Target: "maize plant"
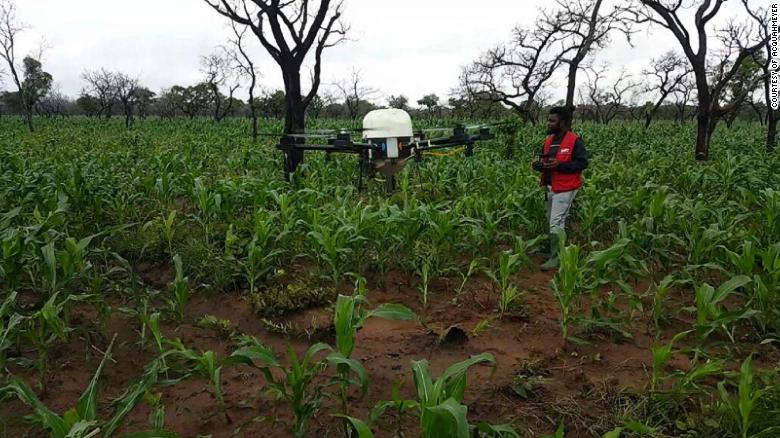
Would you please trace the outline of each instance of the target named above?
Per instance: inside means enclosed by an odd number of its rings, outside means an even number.
[[[288,346],[286,361],[290,366],[284,367],[273,351],[252,337],[244,337],[241,342],[242,346],[226,360],[226,364],[243,364],[257,369],[264,375],[266,383],[277,397],[288,404],[294,415],[294,420],[291,430],[295,437],[306,437],[308,423],[319,411],[325,398],[329,396],[326,390],[330,385],[343,383],[341,379],[322,383],[317,379],[329,365],[345,366],[358,377],[358,381],[348,380],[352,384],[357,384],[364,393],[367,389],[368,378],[364,369],[360,363],[337,352],[333,352],[330,346],[320,343],[312,345],[300,359],[293,349]],[[318,353],[330,351],[329,355],[321,359],[317,359]],[[274,374],[274,370],[281,372],[281,379]]]
[[[562,246],[559,251],[560,263],[560,268],[551,282],[551,288],[552,288],[561,311],[561,322],[562,336],[564,340],[572,340],[576,342],[580,342],[578,339],[569,337],[569,329],[576,317],[575,314],[579,305],[581,290],[583,279],[580,258],[580,249],[578,245]]]
[[[218,402],[220,410],[229,422],[231,422],[224,400],[222,388],[221,372],[226,363],[226,359],[220,359],[214,351],[199,352],[186,348],[179,339],[171,341],[167,341],[173,348],[164,354],[167,357],[182,358],[184,362],[177,370],[187,376],[195,375],[208,380],[212,386],[214,395]]]
[[[495,272],[487,270],[486,273],[499,287],[500,294],[499,305],[500,317],[503,317],[505,313],[511,309],[519,297],[520,293],[516,286],[511,284],[511,278],[517,269],[521,267],[522,260],[520,255],[511,253],[509,250],[501,253],[499,260],[499,264],[498,268]]]
[[[46,379],[48,375],[49,353],[51,346],[56,342],[65,340],[67,335],[71,330],[62,318],[65,306],[69,298],[60,300],[59,292],[55,292],[43,305],[40,309],[25,318],[21,335],[37,348],[37,356],[36,360],[39,377],[39,389],[44,390]]]
[[[14,396],[27,405],[33,410],[31,420],[49,433],[52,438],[90,438],[98,436],[112,437],[114,433],[121,425],[126,416],[140,400],[142,395],[156,382],[157,368],[153,366],[147,373],[154,378],[146,378],[140,383],[135,385],[116,401],[116,413],[109,421],[103,422],[98,418],[98,391],[99,381],[103,370],[111,354],[116,337],[113,338],[89,384],[80,397],[76,406],[59,415],[44,405],[24,381],[18,378],[12,378],[8,384],[0,389],[0,398]]]
[[[654,392],[658,389],[662,379],[663,370],[666,365],[673,355],[680,352],[674,350],[674,344],[677,343],[691,332],[687,331],[676,334],[668,344],[661,344],[658,339],[654,340],[652,347],[652,363],[653,365],[650,386],[650,391]]]
[[[724,307],[722,302],[738,289],[742,288],[751,282],[751,278],[746,276],[736,276],[718,287],[717,289],[706,283],[695,288],[696,313],[697,323],[696,329],[699,340],[703,341],[716,330],[720,330],[734,342],[734,333],[736,329],[736,323],[741,320],[751,318],[757,314],[757,310],[749,309],[742,309],[730,310]]]
[[[759,430],[753,425],[760,419],[753,413],[759,401],[767,392],[771,388],[758,388],[754,380],[752,365],[752,357],[750,356],[742,362],[738,376],[737,390],[735,396],[728,391],[725,380],[718,383],[718,388],[720,399],[719,407],[726,417],[731,419],[737,426],[738,436],[742,438],[772,436],[780,433],[780,425],[767,427]]]
[[[468,407],[462,403],[467,386],[466,375],[470,367],[485,363],[495,365],[495,360],[491,353],[484,353],[450,366],[437,378],[433,377],[427,361],[412,361],[412,369],[417,398],[414,402],[418,407],[420,415],[420,429],[422,438],[442,438],[446,437],[469,438],[474,428],[469,425],[467,417]],[[489,431],[492,436],[507,436],[520,437],[509,426],[491,426],[487,424],[480,424],[476,429],[481,432]]]
[[[405,306],[394,304],[383,304],[371,310],[365,310],[364,305],[368,303],[365,294],[365,278],[358,278],[356,292],[353,296],[338,295],[335,307],[333,324],[335,328],[337,351],[345,358],[350,359],[355,346],[357,333],[364,325],[367,320],[373,317],[398,321],[419,321],[417,315]],[[349,379],[350,365],[346,363],[337,365],[337,369],[341,382],[341,398],[344,415],[348,414],[347,403],[347,391],[350,385]]]
[[[190,296],[189,279],[184,275],[181,257],[177,254],[173,259],[175,267],[175,278],[173,284],[173,289],[174,297],[170,301],[170,305],[176,316],[178,321],[182,322],[185,316],[186,307],[189,301]]]
[[[0,374],[4,374],[5,370],[8,350],[17,342],[19,335],[19,329],[25,317],[22,314],[15,312],[15,308],[17,293],[12,291],[6,298],[0,307]]]

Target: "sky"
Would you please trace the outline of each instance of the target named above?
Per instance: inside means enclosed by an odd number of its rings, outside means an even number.
[[[85,70],[103,68],[125,72],[139,77],[142,83],[154,91],[177,84],[188,85],[200,81],[199,59],[227,41],[230,32],[226,19],[215,12],[202,0],[16,0],[19,19],[31,27],[20,36],[19,46],[24,53],[32,51],[45,40],[44,64],[64,94],[77,96],[84,86],[81,76]],[[404,94],[414,102],[425,94],[434,93],[444,98],[457,85],[460,69],[487,49],[508,40],[514,25],[532,25],[540,6],[550,7],[550,0],[483,0],[479,2],[458,0],[346,0],[344,18],[351,27],[348,41],[325,52],[322,79],[325,86],[349,76],[354,69],[359,70],[367,86],[380,90],[377,100],[383,104],[390,95]],[[615,35],[611,46],[596,55],[595,62],[610,62],[610,73],[615,75],[622,69],[638,75],[652,58],[678,46],[667,29],[642,30],[634,36],[634,47],[629,46],[623,37]],[[261,85],[267,89],[283,88],[279,69],[255,39],[251,41],[251,51],[262,74]],[[554,101],[564,94],[564,80],[559,77],[551,84]],[[728,2],[723,16],[735,11],[739,2]]]

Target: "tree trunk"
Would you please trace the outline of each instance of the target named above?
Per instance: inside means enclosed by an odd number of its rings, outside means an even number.
[[[253,142],[257,142],[258,138],[258,122],[257,111],[254,93],[254,89],[256,85],[256,78],[254,74],[252,74],[252,78],[251,85],[249,91],[249,103],[252,122],[252,136]]]
[[[708,159],[709,155],[710,138],[715,126],[711,107],[709,99],[709,95],[700,99],[697,116],[697,135],[695,149],[695,157],[697,160],[704,161]]]
[[[579,62],[572,62],[569,66],[568,77],[567,90],[566,101],[565,105],[573,112],[574,108],[574,99],[576,88],[576,79],[577,73],[579,66]]]
[[[289,67],[283,70],[286,95],[286,106],[285,127],[284,132],[288,134],[293,133],[303,133],[305,128],[305,109],[301,93],[301,86],[299,69],[297,66]],[[285,172],[287,180],[290,181],[293,174],[304,160],[304,155],[303,151],[294,150],[289,152],[285,158]],[[306,139],[299,139],[303,141]]]
[[[32,111],[28,110],[27,110],[25,115],[26,117],[26,122],[29,132],[34,132],[34,128],[32,120]]]

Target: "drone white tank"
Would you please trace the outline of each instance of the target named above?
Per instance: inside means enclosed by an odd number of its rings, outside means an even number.
[[[413,137],[413,129],[411,117],[406,111],[399,109],[380,109],[369,112],[363,119],[363,139],[376,139],[409,137]]]
[[[380,109],[369,112],[363,119],[363,139],[376,144],[380,142],[384,143],[384,147],[387,158],[399,158],[399,140],[407,142],[413,135],[413,130],[411,118],[407,112],[400,109]]]

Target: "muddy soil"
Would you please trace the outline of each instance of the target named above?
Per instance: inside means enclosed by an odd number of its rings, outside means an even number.
[[[370,387],[364,399],[355,391],[350,398],[350,415],[365,419],[377,401],[390,399],[393,386],[399,383],[402,395],[412,399],[414,392],[410,361],[427,359],[436,376],[452,363],[486,351],[495,355],[497,367],[478,366],[469,371],[466,401],[472,421],[484,420],[496,423],[512,423],[521,435],[530,437],[553,432],[560,421],[566,423],[567,437],[596,437],[613,426],[623,400],[646,389],[652,368],[651,355],[652,340],[645,317],[640,315],[627,326],[634,339],[621,341],[605,336],[595,337],[587,347],[563,343],[559,321],[560,311],[549,285],[552,274],[529,270],[519,273],[515,282],[523,293],[521,310],[484,324],[497,315],[498,294],[486,278],[472,278],[458,297],[454,294],[460,280],[434,282],[427,309],[423,307],[413,279],[397,273],[388,274],[384,287],[370,285],[368,295],[372,305],[389,302],[407,305],[423,317],[425,325],[372,319],[360,330],[354,356],[364,364],[370,378]],[[222,382],[228,415],[222,413],[207,380],[192,378],[158,390],[166,407],[166,428],[187,437],[290,437],[291,410],[268,394],[261,374],[243,365],[223,369]],[[114,311],[102,331],[98,339],[76,331],[69,342],[52,350],[52,368],[41,400],[58,414],[76,405],[80,393],[86,387],[110,339],[117,334],[112,361],[106,365],[101,381],[100,418],[111,418],[111,402],[142,376],[144,368],[154,357],[151,341],[145,350],[139,346],[138,320],[115,310],[123,304],[119,297],[108,298]],[[236,333],[252,334],[283,357],[289,343],[299,355],[315,341],[333,342],[332,330],[327,329],[332,313],[328,307],[312,309],[268,322],[258,316],[240,292],[225,294],[198,294],[191,300],[185,324],[177,326],[168,321],[163,330],[167,338],[180,338],[189,349],[215,351],[222,358],[236,349],[227,332],[198,326],[197,321],[207,314],[230,322]],[[9,401],[0,406],[0,437],[43,437],[48,435],[21,420],[30,410],[18,401]],[[341,411],[335,396],[312,419],[307,437],[344,437],[341,422],[330,415]],[[127,418],[120,434],[149,429],[149,407],[141,402]],[[378,437],[392,437],[399,426],[395,413],[387,411],[374,429]],[[146,266],[145,282],[162,286],[173,279],[170,270]],[[511,389],[517,373],[524,374],[533,383],[524,398]],[[416,417],[408,416],[399,423],[406,437],[417,435]],[[11,372],[35,385],[39,377],[29,368],[11,367]],[[88,327],[95,319],[94,311],[84,310],[74,316],[74,321]],[[675,307],[691,304],[691,296],[681,293],[673,297]],[[670,366],[685,367],[687,359],[677,356]],[[766,361],[777,360],[776,350],[765,353]],[[638,292],[644,292],[647,285],[635,284]]]

